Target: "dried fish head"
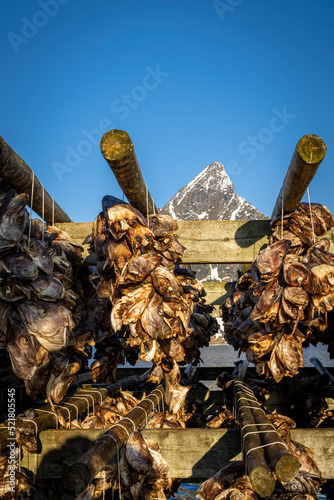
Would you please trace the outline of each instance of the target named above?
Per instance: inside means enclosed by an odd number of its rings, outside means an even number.
[[[145,440],[142,435],[139,429],[130,434],[125,446],[125,454],[127,462],[129,463],[134,470],[140,473],[145,474],[150,470],[153,464],[153,459],[150,451]]]
[[[288,374],[297,374],[299,369],[304,366],[303,351],[302,344],[303,340],[297,333],[292,335],[284,335],[275,348],[277,357],[285,368]]]
[[[49,276],[39,276],[36,280],[32,281],[29,285],[33,290],[35,294],[39,299],[49,301],[54,301],[59,300],[63,298],[65,293],[65,289],[62,284],[59,280],[53,277]]]
[[[0,237],[10,243],[8,246],[14,246],[21,238],[28,221],[28,215],[27,211],[25,207],[27,203],[29,197],[26,193],[22,193],[11,198],[1,218],[0,223]]]
[[[131,227],[135,227],[139,225],[146,226],[146,221],[144,217],[140,212],[130,205],[112,196],[106,195],[102,200],[103,213],[108,225],[108,227],[116,240],[119,240]]]
[[[310,277],[310,272],[308,268],[304,264],[297,262],[285,262],[283,268],[284,278],[286,282],[290,285],[295,286],[302,286],[306,285],[309,281]]]
[[[149,227],[153,232],[155,238],[162,238],[171,232],[176,231],[178,227],[177,223],[171,216],[162,214],[154,214],[149,216]]]
[[[59,403],[62,400],[74,378],[80,370],[81,366],[78,362],[69,363],[67,358],[65,356],[61,356],[53,366],[52,371],[47,383],[46,390],[46,396],[49,401],[54,401],[55,403]]]
[[[24,250],[35,263],[39,269],[40,269],[50,276],[52,275],[53,271],[54,264],[52,258],[41,242],[40,242],[32,238],[30,242],[23,245]]]
[[[23,321],[27,329],[31,335],[35,336],[39,343],[49,351],[56,351],[61,349],[66,343],[69,331],[74,325],[71,313],[68,309],[61,305],[43,301],[37,300],[35,301],[24,301],[18,305],[18,310]]]
[[[35,337],[31,335],[24,326],[17,314],[13,310],[9,317],[8,332],[6,346],[8,352],[11,360],[12,368],[16,376],[25,380],[29,380],[33,375],[37,369],[37,354],[41,346]]]
[[[284,259],[291,245],[290,240],[280,240],[261,251],[256,260],[256,265],[257,269],[260,274],[262,281],[264,277],[272,277],[276,276],[279,272],[283,264]]]
[[[130,284],[131,283],[137,283],[142,281],[153,272],[161,262],[162,258],[157,254],[152,252],[131,258],[124,267],[121,274],[118,279],[118,285]]]
[[[163,298],[159,294],[155,293],[154,294],[143,313],[140,320],[143,328],[148,335],[153,339],[157,339],[163,328],[164,324],[164,309]]]
[[[196,495],[198,497],[202,500],[213,500],[219,495],[221,491],[226,489],[230,487],[243,475],[244,475],[245,469],[244,463],[240,461],[234,461],[225,467],[219,470],[215,475],[208,479],[200,486]]]
[[[38,268],[34,262],[29,256],[24,253],[16,253],[18,254],[9,255],[2,260],[2,267],[6,272],[10,273],[12,277],[24,280],[35,280],[38,276]]]

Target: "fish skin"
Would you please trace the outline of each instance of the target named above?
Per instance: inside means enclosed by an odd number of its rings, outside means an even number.
[[[15,253],[6,257],[1,261],[2,269],[11,274],[12,277],[24,280],[35,280],[38,276],[38,269],[35,263],[27,254],[23,253]]]
[[[127,461],[134,470],[140,473],[145,474],[150,470],[153,464],[153,459],[149,449],[139,429],[130,434],[125,446],[125,456]]]
[[[79,363],[75,362],[69,363],[67,357],[62,356],[63,360],[59,361],[54,365],[46,386],[46,396],[49,401],[53,401],[57,404],[62,400],[74,378],[80,370],[81,366]]]
[[[52,276],[54,265],[52,258],[49,253],[45,248],[42,243],[37,240],[31,239],[30,243],[26,242],[23,246],[23,249],[35,263],[37,267],[46,273],[47,275]]]
[[[173,272],[160,264],[151,274],[153,285],[156,290],[160,295],[164,296],[168,296],[179,295],[181,288],[177,279]]]
[[[56,351],[61,349],[66,343],[69,331],[74,325],[71,312],[65,307],[55,303],[38,300],[34,301],[24,301],[17,306],[22,320],[30,334],[36,337],[40,344],[49,351]]]
[[[49,301],[55,301],[59,300],[63,298],[65,293],[65,289],[62,284],[59,280],[53,277],[49,276],[39,276],[36,280],[32,281],[29,285],[30,288],[32,288],[34,293],[39,299]]]
[[[220,494],[221,491],[230,487],[243,475],[245,471],[245,467],[243,462],[239,461],[234,461],[227,466],[221,469],[213,476],[201,484],[197,492],[196,496],[203,500],[214,500],[216,496]]]
[[[28,213],[25,207],[29,198],[29,197],[26,193],[22,193],[13,197],[9,202],[0,221],[0,236],[4,242],[7,242],[7,247],[13,246],[18,243],[22,236],[28,222]],[[2,243],[1,247],[3,247]]]
[[[159,335],[163,328],[164,322],[164,310],[163,299],[158,293],[154,293],[148,304],[141,317],[141,323],[143,328],[149,336],[153,339],[157,339]]]
[[[308,268],[302,263],[292,262],[294,263],[284,263],[283,270],[285,280],[289,285],[294,286],[304,286],[309,282],[310,278],[310,272]]]
[[[178,230],[178,224],[171,216],[162,214],[153,214],[149,216],[149,227],[153,232],[155,238],[162,238],[167,235],[171,232]]]
[[[11,360],[12,368],[16,376],[25,380],[30,380],[37,369],[37,361],[36,363],[37,354],[41,346],[35,337],[29,334],[18,316],[16,312],[12,311],[9,316],[8,331],[6,346],[8,352]]]
[[[269,275],[272,277],[278,274],[283,264],[284,258],[288,251],[291,245],[290,240],[280,240],[261,251],[255,261],[255,264],[259,273],[261,277]]]
[[[118,279],[118,285],[124,285],[133,283],[137,283],[142,281],[154,271],[157,267],[161,263],[162,257],[155,253],[152,252],[141,255],[133,257],[127,262],[123,269],[121,274]]]

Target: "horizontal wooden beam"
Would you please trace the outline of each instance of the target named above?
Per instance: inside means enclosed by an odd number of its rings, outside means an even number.
[[[176,236],[180,242],[187,249],[183,257],[183,262],[190,264],[250,264],[257,256],[260,250],[268,244],[268,237],[271,233],[269,220],[237,221],[207,221],[178,221],[179,228],[176,232]],[[81,244],[88,234],[92,233],[92,223],[86,222],[84,223],[61,223],[56,225],[61,229],[68,232],[72,237],[74,241]],[[325,235],[331,242],[330,251],[334,252],[334,227]],[[86,246],[86,251],[85,255],[88,255],[88,246]],[[213,291],[216,285],[212,285]]]
[[[239,430],[233,429],[143,429],[144,437],[158,442],[162,454],[169,464],[169,477],[177,477],[190,481],[200,482],[210,477],[231,461],[242,459],[240,447],[240,435]],[[39,478],[61,478],[66,465],[74,462],[106,431],[102,429],[95,430],[53,430],[44,431],[39,434],[42,451],[37,455],[36,471]],[[295,429],[291,431],[292,439],[312,449],[318,466],[324,479],[334,479],[334,462],[332,458],[334,454],[334,429]],[[24,452],[21,466],[33,471],[35,462],[34,456]]]
[[[71,222],[71,218],[67,215],[44,188],[30,167],[25,162],[6,142],[1,136],[0,138],[0,178],[5,181],[15,188],[18,193],[27,193],[29,196],[29,205],[31,205],[31,198],[32,186],[34,186],[33,193],[33,202],[32,207],[35,212],[48,223],[67,222]]]

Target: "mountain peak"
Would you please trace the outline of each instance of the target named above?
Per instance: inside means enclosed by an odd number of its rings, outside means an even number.
[[[169,214],[176,220],[231,220],[254,219],[262,219],[267,218],[242,197],[238,196],[235,192],[233,184],[221,162],[212,162],[185,186],[179,190],[176,194],[160,211]]]

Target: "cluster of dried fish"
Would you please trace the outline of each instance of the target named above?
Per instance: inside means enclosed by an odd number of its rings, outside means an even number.
[[[185,249],[177,240],[173,233],[177,228],[176,222],[169,216],[156,214],[150,215],[147,223],[143,215],[129,204],[111,196],[105,196],[102,201],[102,211],[95,219],[91,240],[91,251],[96,251],[97,261],[97,274],[92,280],[99,296],[104,298],[108,296],[112,304],[111,322],[112,327],[126,343],[125,358],[134,364],[137,359],[154,363],[148,380],[159,384],[165,373],[168,386],[166,402],[171,405],[173,413],[180,409],[187,391],[180,385],[180,374],[178,363],[195,363],[199,361],[200,348],[209,344],[211,334],[217,331],[217,322],[210,316],[211,308],[205,305],[203,298],[205,294],[203,287],[189,267],[180,263]],[[104,353],[98,362],[99,369],[104,372],[103,363],[108,364],[108,354],[109,338],[104,345]],[[176,395],[177,403],[171,400]]]
[[[314,456],[312,450],[299,443],[291,440],[290,429],[296,426],[295,422],[288,417],[275,413],[266,415],[272,423],[291,454],[298,459],[300,466],[298,474],[292,481],[285,483],[276,482],[276,487],[274,492],[269,498],[299,499],[302,498],[309,499],[313,498],[317,500],[319,491],[322,482],[319,470],[314,460]],[[229,465],[220,470],[212,477],[204,482],[199,489],[197,495],[201,500],[242,500],[248,497],[254,500],[258,500],[261,498],[254,489],[250,480],[245,474],[245,467],[243,462],[231,462]]]
[[[9,355],[11,369],[15,376],[24,380],[27,393],[32,396],[40,394],[48,400],[58,402],[63,398],[72,380],[91,354],[94,334],[98,329],[108,301],[104,301],[103,309],[98,316],[100,298],[96,294],[88,279],[90,271],[80,266],[83,248],[74,242],[67,233],[36,219],[29,221],[26,205],[28,196],[24,194],[18,195],[12,187],[0,180],[0,348],[6,349]]]
[[[157,442],[145,439],[139,429],[131,433],[127,441],[120,452],[119,465],[116,460],[105,468],[103,478],[93,480],[85,491],[81,494],[81,498],[88,498],[94,500],[102,499],[111,490],[118,490],[119,498],[132,499],[144,498],[148,500],[169,498],[178,488],[180,481],[171,478],[167,478],[169,467],[167,462],[159,452],[159,446]]]
[[[30,498],[36,491],[35,486],[29,478],[23,471],[19,471],[19,455],[20,451],[17,447],[15,450],[15,458],[8,454],[4,455],[0,455],[0,498],[4,500],[10,500],[16,498],[23,499]]]
[[[327,314],[334,309],[334,254],[329,252],[330,240],[321,237],[334,225],[334,221],[327,207],[317,204],[306,205],[302,203],[295,212],[274,223],[269,246],[261,251],[253,263],[250,271],[242,275],[235,285],[235,292],[223,303],[223,317],[225,324],[225,339],[237,349],[245,351],[248,360],[256,365],[257,374],[273,377],[277,383],[286,375],[293,377],[304,364],[302,344],[308,336],[313,343],[324,339],[320,335],[327,327]]]

